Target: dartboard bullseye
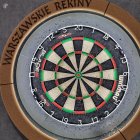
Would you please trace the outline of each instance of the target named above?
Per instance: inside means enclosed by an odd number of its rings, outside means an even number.
[[[6,108],[15,124],[28,139],[38,140],[53,139],[63,140],[76,139],[98,140],[103,139],[131,139],[140,132],[140,127],[133,125],[139,123],[139,100],[140,94],[139,90],[140,72],[139,45],[140,47],[139,25],[140,24],[122,10],[121,14],[117,14],[119,10],[106,1],[86,0],[83,2],[78,0],[73,4],[68,0],[59,1],[55,0],[41,7],[30,15],[19,25],[17,29],[12,35],[8,43],[3,52],[0,70],[1,74],[1,79],[0,83],[1,87],[2,95]],[[126,22],[122,16],[132,20]],[[132,128],[135,127],[135,132]],[[26,26],[29,28],[25,30]],[[84,4],[88,2],[86,6]]]

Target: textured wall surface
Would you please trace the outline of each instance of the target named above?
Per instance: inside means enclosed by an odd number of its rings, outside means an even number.
[[[2,50],[2,49],[12,31],[17,25],[19,21],[23,19],[25,15],[32,11],[32,10],[36,8],[42,4],[50,0],[0,0],[0,55]],[[1,97],[0,98],[0,140],[25,140],[24,136],[16,129],[10,120],[6,112],[2,102]],[[125,9],[140,21],[140,0],[108,0],[111,2],[115,3]],[[136,138],[136,140],[140,140],[140,138]]]

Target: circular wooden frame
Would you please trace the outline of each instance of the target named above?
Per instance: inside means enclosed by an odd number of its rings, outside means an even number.
[[[37,140],[39,139],[44,140],[49,139],[53,139],[53,138],[44,133],[34,125],[32,123],[27,117],[24,113],[20,106],[16,97],[16,95],[14,87],[14,67],[16,60],[17,55],[21,47],[21,45],[25,39],[34,28],[47,19],[51,17],[64,12],[75,11],[79,11],[83,10],[95,12],[107,17],[121,25],[133,38],[139,48],[140,48],[140,25],[135,19],[122,9],[113,4],[110,3],[105,0],[96,0],[86,1],[83,5],[83,6],[74,5],[70,5],[68,0],[54,0],[50,2],[41,6],[35,10],[21,21],[15,30],[10,37],[5,47],[4,48],[3,53],[1,58],[0,71],[0,86],[1,94],[4,104],[9,115],[12,120],[18,129],[29,139]],[[140,125],[136,125],[134,124],[139,124],[140,118],[140,106],[127,125],[126,125],[116,133],[108,138],[106,139],[120,140],[125,138],[127,139],[131,139],[140,132]],[[37,19],[30,24],[27,30],[23,32],[23,34],[18,40],[17,39],[15,44],[13,44],[13,41],[15,36],[19,30],[21,25],[25,23],[33,14],[43,9],[44,9],[45,11],[44,16]],[[57,3],[61,3],[61,6],[57,6]],[[12,105],[12,110],[11,108]]]

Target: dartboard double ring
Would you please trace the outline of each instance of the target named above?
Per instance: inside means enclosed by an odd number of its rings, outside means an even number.
[[[139,126],[135,127],[135,123],[139,123],[139,102],[140,94],[139,90],[140,72],[140,61],[139,54],[140,38],[138,31],[140,30],[138,22],[124,11],[106,1],[87,0],[83,1],[78,0],[73,2],[72,1],[55,1],[45,4],[34,11],[22,21],[13,33],[5,46],[2,56],[0,68],[0,75],[1,73],[0,83],[2,96],[6,109],[17,128],[29,139],[42,139],[40,140],[49,139],[96,139],[133,139],[140,131]],[[129,19],[129,23],[122,18],[121,14]]]

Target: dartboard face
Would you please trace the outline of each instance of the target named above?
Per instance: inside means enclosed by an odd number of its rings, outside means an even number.
[[[76,5],[82,3],[77,0],[71,8],[65,7],[64,1],[54,1],[39,8],[26,18],[24,20],[10,38],[3,54],[0,69],[1,76],[0,81],[3,99],[6,107],[12,119],[23,134],[29,139],[49,139],[68,140],[73,139],[98,140],[113,137],[117,139],[132,139],[133,127],[135,128],[135,134],[140,132],[139,126],[128,124],[133,116],[136,116],[135,124],[139,123],[139,115],[133,114],[138,113],[140,93],[139,91],[140,71],[140,65],[139,48],[140,44],[139,29],[139,24],[125,13],[121,12],[122,15],[116,13],[121,10],[117,8],[117,12],[111,13],[116,10],[105,1],[101,5],[101,1],[83,1],[83,6]],[[131,22],[125,22],[128,21],[121,18],[126,16]],[[72,6],[69,0],[67,5]],[[132,137],[127,137],[128,133]]]
[[[72,25],[74,26],[65,27],[54,32],[47,36],[45,40],[39,45],[32,58],[30,71],[29,76],[31,84],[31,91],[35,99],[40,107],[49,115],[57,120],[70,124],[78,125],[91,124],[99,121],[110,115],[111,112],[115,110],[123,98],[125,94],[127,86],[129,73],[128,70],[128,64],[127,59],[122,49],[118,43],[108,34],[94,27],[90,27],[82,25]],[[123,86],[123,90],[119,89]]]

